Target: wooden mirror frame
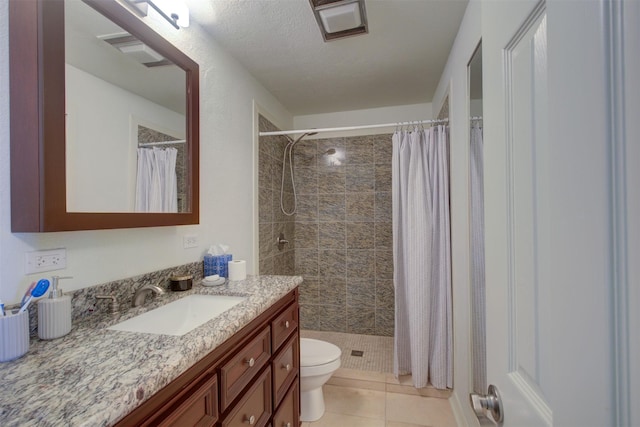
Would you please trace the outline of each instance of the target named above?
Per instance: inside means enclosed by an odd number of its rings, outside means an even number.
[[[10,86],[10,110],[11,214],[11,232],[42,232],[183,225],[199,223],[199,67],[196,63],[144,23],[135,15],[115,0],[82,0],[184,70],[186,74],[186,91],[187,113],[186,134],[187,175],[188,213],[142,213],[124,212],[118,213],[66,212],[65,139],[65,67],[64,0],[41,0],[33,1],[11,0],[9,4]]]

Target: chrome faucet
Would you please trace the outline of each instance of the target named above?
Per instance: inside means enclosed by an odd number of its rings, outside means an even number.
[[[132,305],[134,308],[143,304],[147,295],[153,293],[157,295],[162,295],[166,292],[160,287],[156,285],[148,285],[143,286],[137,290],[133,298]]]

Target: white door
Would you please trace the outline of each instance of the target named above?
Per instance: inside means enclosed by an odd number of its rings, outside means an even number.
[[[613,358],[611,212],[610,130],[608,126],[609,98],[607,86],[606,0],[483,1],[482,12],[483,56],[486,286],[487,322],[487,381],[501,392],[505,426],[615,426]]]

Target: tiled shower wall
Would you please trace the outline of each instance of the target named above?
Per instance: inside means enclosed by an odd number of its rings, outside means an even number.
[[[259,166],[259,262],[260,274],[294,274],[303,276],[304,281],[301,287],[301,324],[304,329],[390,336],[394,334],[394,303],[391,212],[391,134],[327,139],[303,139],[294,147],[294,173],[298,205],[297,213],[289,218],[280,211],[280,188],[282,176],[282,159],[288,139],[282,136],[260,137]],[[293,207],[294,198],[288,165],[285,174],[284,206],[289,212]],[[265,118],[260,117],[260,131],[279,130]],[[290,242],[279,251],[275,240],[281,231]]]
[[[294,151],[295,179],[298,198],[298,211],[296,216],[295,273],[304,277],[301,293],[301,322],[304,329],[392,336],[394,332],[394,311],[391,190],[391,134],[327,139],[305,139],[297,144]]]
[[[285,216],[280,209],[280,194],[282,171],[282,160],[285,147],[288,141],[285,136],[262,136],[259,140],[259,274],[268,274],[291,275],[295,274],[295,216]],[[289,213],[293,207],[293,196],[290,175],[288,169],[285,178],[284,206]],[[277,131],[277,127],[260,115],[259,120],[259,131]],[[278,247],[276,240],[280,233],[284,233],[284,238],[291,243]]]

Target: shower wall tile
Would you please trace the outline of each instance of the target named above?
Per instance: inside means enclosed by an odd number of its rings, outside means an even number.
[[[374,212],[374,205],[375,197],[374,193],[359,193],[355,194],[350,194],[346,201],[346,221],[372,221],[375,219]]]
[[[346,188],[346,173],[344,165],[329,169],[318,169],[317,182],[317,193],[322,194],[327,194],[344,193]]]
[[[375,320],[375,326],[376,334],[384,336],[394,336],[394,313],[395,312],[381,309],[376,309]]]
[[[391,164],[392,158],[392,134],[384,134],[382,135],[375,135],[373,143],[374,145],[373,149],[374,151],[374,164]]]
[[[274,261],[274,269],[276,272],[276,274],[283,275],[294,275],[296,270],[295,269],[295,251],[290,251],[278,254],[273,257]]]
[[[293,153],[294,163],[295,167],[317,167],[317,144],[316,140],[307,140],[303,139],[294,146]]]
[[[318,276],[318,249],[299,249],[295,251],[295,272],[299,275]]]
[[[322,222],[325,221],[329,221],[344,220],[345,214],[345,194],[320,194],[318,197],[318,220]]]
[[[346,249],[346,222],[323,222],[319,224],[319,239],[318,244],[319,248],[324,249],[334,248],[335,249]]]
[[[347,278],[363,279],[364,278],[375,278],[375,250],[361,250],[349,249],[347,252]]]
[[[263,136],[259,138],[258,163],[259,168],[258,177],[259,229],[259,256],[258,265],[260,274],[293,274],[295,270],[295,215],[287,216],[282,213],[280,207],[280,187],[282,168],[282,154],[288,138],[281,136]],[[276,244],[276,237],[281,230],[292,243],[285,246],[280,252]],[[259,131],[274,131],[279,130],[261,115],[259,121]],[[291,191],[285,191],[283,196],[285,207],[293,209],[294,198]],[[291,182],[289,177],[285,182]],[[290,190],[289,186],[286,190]]]
[[[298,195],[307,194],[316,194],[318,191],[318,172],[317,168],[313,167],[299,167],[295,169],[294,178],[295,176],[295,185],[296,191]]]
[[[375,296],[376,302],[375,302],[377,309],[382,310],[387,310],[393,312],[395,304],[395,294],[394,296],[395,289],[393,284],[393,280],[377,279],[375,287]]]
[[[372,335],[377,334],[375,320],[375,308],[371,307],[359,307],[356,309],[348,310],[347,315],[347,333],[364,334]]]
[[[265,259],[271,257],[276,254],[273,249],[272,239],[273,235],[273,223],[268,223],[264,224],[259,224],[259,255],[260,259]]]
[[[393,279],[393,251],[389,250],[375,250],[375,273],[377,278],[384,279]]]
[[[303,328],[329,331],[384,335],[393,335],[393,280],[376,276],[376,270],[384,267],[376,265],[376,253],[380,251],[381,257],[392,253],[391,210],[391,135],[376,135],[352,138],[336,138],[299,141],[294,150],[295,179],[298,192],[298,210],[295,219],[295,273],[304,277],[301,293],[301,324]],[[281,174],[282,157],[274,155],[274,175]],[[280,177],[272,178],[273,192],[279,196]],[[274,210],[280,206],[273,203],[274,221],[285,222]]]
[[[302,329],[319,330],[319,315],[321,311],[321,306],[312,304],[304,304],[300,303],[300,324]]]
[[[375,249],[375,233],[374,231],[376,226],[374,222],[349,222],[346,224],[347,228],[347,249]]]
[[[318,250],[318,272],[319,276],[338,277],[344,278],[346,274],[346,250],[330,249],[331,250],[322,249]]]
[[[375,195],[375,218],[374,216],[376,222],[392,222],[392,196],[391,192],[376,192]]]
[[[346,160],[349,165],[360,164],[372,164],[374,160],[373,139],[369,136],[347,138],[346,151]]]
[[[303,276],[303,281],[299,288],[300,292],[300,304],[320,304],[320,299],[319,284],[318,279],[314,278],[308,278]]]
[[[295,245],[296,249],[318,249],[318,222],[296,222],[295,235]]]
[[[346,307],[347,301],[347,291],[346,280],[344,277],[340,278],[325,277],[321,276],[322,277],[318,280],[319,284],[318,288],[320,297],[320,303],[324,305],[334,305]]]
[[[346,192],[351,193],[373,192],[375,188],[376,177],[374,168],[370,165],[348,165],[346,168]]]
[[[272,205],[273,215],[273,222],[288,222],[295,221],[295,214],[294,216],[283,214],[282,207],[289,213],[293,212],[295,204],[295,199],[293,194],[288,192],[284,192],[282,198],[282,204],[280,198],[280,192],[279,188],[272,192],[273,201]]]
[[[375,192],[388,192],[392,191],[392,168],[390,163],[388,164],[375,164]]]
[[[391,222],[375,222],[375,249],[382,249],[393,250],[393,231]]]
[[[360,307],[365,308],[375,309],[376,305],[376,284],[375,280],[365,279],[349,279],[347,286],[347,309],[348,313]]]
[[[344,305],[340,306],[334,305],[324,305],[318,306],[321,311],[318,315],[318,330],[325,331],[346,332],[346,309]]]
[[[270,258],[260,258],[259,263],[259,270],[260,274],[265,275],[271,275],[275,274],[273,257],[268,257]]]
[[[273,222],[273,194],[272,190],[260,187],[259,190],[259,223],[269,223]]]
[[[309,222],[312,221],[317,221],[318,217],[318,199],[317,195],[299,195],[297,198],[298,205],[297,203],[298,209],[296,215],[296,220],[299,221]]]

